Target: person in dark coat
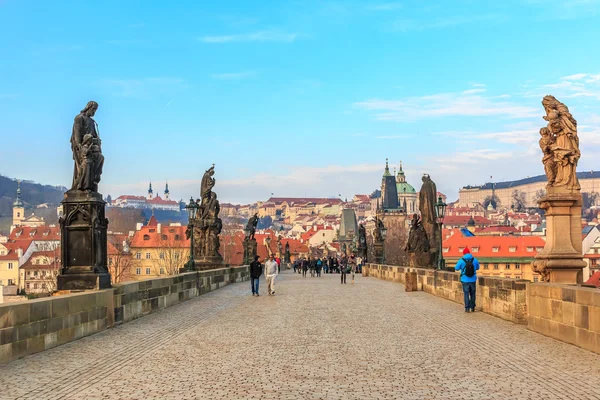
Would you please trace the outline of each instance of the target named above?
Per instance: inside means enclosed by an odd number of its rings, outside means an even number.
[[[251,280],[252,296],[259,296],[259,279],[262,274],[262,266],[259,261],[259,257],[257,254],[254,261],[250,264],[250,274]]]

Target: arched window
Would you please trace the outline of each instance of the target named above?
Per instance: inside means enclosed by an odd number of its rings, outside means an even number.
[[[17,218],[21,217],[20,216],[20,212],[17,212]]]
[[[144,235],[143,238],[143,240],[150,240],[150,239],[149,235]]]

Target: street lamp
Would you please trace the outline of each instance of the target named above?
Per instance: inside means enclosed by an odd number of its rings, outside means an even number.
[[[191,196],[189,204],[185,207],[188,214],[188,220],[189,218],[188,227],[190,231],[190,256],[188,261],[187,266],[188,271],[192,271],[195,270],[194,265],[194,226],[193,221],[195,220],[198,209],[198,205],[197,204]]]
[[[445,268],[445,262],[443,256],[443,250],[442,243],[443,239],[442,230],[443,222],[445,215],[446,205],[443,201],[440,195],[436,204],[435,203],[435,208],[437,217],[437,221],[439,226],[439,255],[437,269],[441,270]]]

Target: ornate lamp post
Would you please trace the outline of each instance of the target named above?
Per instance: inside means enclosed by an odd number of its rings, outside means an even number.
[[[385,253],[385,241],[387,234],[387,226],[386,228],[382,221],[380,227],[380,232],[382,243],[382,264],[385,264],[386,260]]]
[[[435,203],[435,208],[437,217],[437,221],[439,229],[439,253],[437,269],[441,270],[445,268],[445,261],[443,257],[443,248],[442,243],[443,239],[442,232],[443,221],[445,216],[446,205],[443,201],[440,195],[436,204]]]
[[[187,271],[195,271],[194,260],[194,226],[193,221],[195,220],[198,208],[197,203],[191,197],[189,204],[185,207],[187,211],[189,220],[188,227],[190,231],[190,255],[189,260],[187,264]]]

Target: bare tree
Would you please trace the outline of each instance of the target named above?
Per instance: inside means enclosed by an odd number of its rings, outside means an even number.
[[[483,206],[486,210],[487,209],[491,202],[492,206],[492,207],[497,208],[500,206],[500,199],[495,194],[494,196],[490,195],[484,199]]]
[[[46,258],[47,264],[40,268],[40,272],[41,288],[43,293],[50,295],[57,290],[57,278],[60,272],[61,262],[60,256],[61,252],[60,244],[57,242],[48,242],[46,249],[47,253]]]
[[[526,204],[526,194],[522,191],[518,190],[514,190],[511,195],[512,205],[513,205],[515,210],[520,212],[525,210]]]
[[[132,271],[136,265],[136,260],[134,260],[131,254],[123,243],[119,243],[116,241],[110,241],[108,256],[108,267],[111,277],[112,283],[118,283],[131,280]]]
[[[189,247],[185,243],[182,236],[178,234],[170,234],[162,233],[157,247],[158,257],[156,264],[159,269],[159,274],[174,275],[179,273],[189,259]]]
[[[536,192],[533,199],[536,206],[538,204],[540,200],[546,196],[546,190],[542,189],[540,189],[536,191]]]

